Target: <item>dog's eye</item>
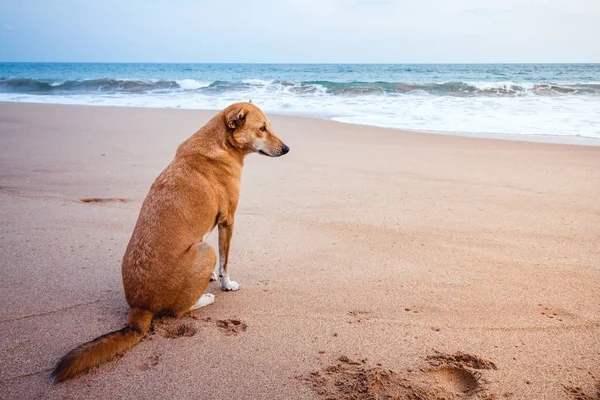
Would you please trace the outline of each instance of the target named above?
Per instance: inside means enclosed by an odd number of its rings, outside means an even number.
[[[258,129],[262,132],[266,132],[267,128],[266,130],[266,126],[263,126]]]

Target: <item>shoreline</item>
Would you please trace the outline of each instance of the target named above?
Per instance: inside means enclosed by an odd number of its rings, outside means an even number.
[[[600,254],[596,246],[600,222],[600,147],[474,138],[419,133],[267,113],[277,134],[292,150],[279,159],[255,155],[246,157],[230,255],[230,276],[242,285],[238,292],[222,292],[214,282],[208,285],[217,302],[180,319],[155,318],[153,331],[133,349],[75,379],[50,387],[46,378],[56,361],[74,347],[126,325],[128,310],[122,287],[121,260],[150,185],[172,159],[177,147],[215,114],[211,111],[18,103],[0,103],[0,257],[3,276],[0,315],[0,398],[105,398],[130,399],[162,397],[183,399],[288,398],[312,400],[341,397],[336,382],[352,387],[357,376],[383,376],[385,385],[406,391],[406,397],[484,400],[492,398],[569,400],[595,396],[600,380],[600,306],[595,295],[600,291]],[[218,237],[214,233],[206,240],[215,248]]]
[[[482,139],[552,144],[583,146],[590,146],[595,147],[600,146],[600,139],[583,136],[566,136],[546,134],[522,134],[500,133],[483,133],[465,132],[422,130],[410,129],[343,121],[337,120],[344,117],[305,114],[299,113],[289,113],[281,112],[267,112],[268,115],[274,115],[323,120],[346,125],[355,125],[380,129],[386,129],[394,131],[433,135]],[[0,104],[31,104],[84,107],[98,107],[121,108],[166,110],[183,110],[209,112],[217,112],[217,109],[205,109],[162,107],[144,107],[138,106],[77,104],[55,103],[20,101],[6,101],[0,100]]]

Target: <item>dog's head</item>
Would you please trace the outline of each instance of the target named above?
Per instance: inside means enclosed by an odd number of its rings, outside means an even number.
[[[288,153],[290,149],[272,131],[270,122],[264,113],[256,106],[249,102],[247,103],[239,103],[228,107],[225,111],[225,122],[230,138],[235,146],[243,150],[245,154],[255,152],[272,157],[278,157]]]

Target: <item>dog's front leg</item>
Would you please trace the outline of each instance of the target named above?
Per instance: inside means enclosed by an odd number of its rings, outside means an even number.
[[[225,220],[219,222],[218,226],[219,228],[219,274],[221,281],[222,290],[229,291],[234,291],[239,289],[239,283],[230,280],[228,272],[228,258],[233,229],[233,220]]]

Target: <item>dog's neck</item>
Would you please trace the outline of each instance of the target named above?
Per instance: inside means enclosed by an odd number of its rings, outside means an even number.
[[[215,121],[215,117],[203,127],[180,145],[177,151],[177,157],[183,159],[191,166],[198,165],[207,160],[226,165],[233,170],[242,168],[244,163],[244,159],[247,153],[230,140],[231,138],[225,127],[220,126],[219,121]]]

